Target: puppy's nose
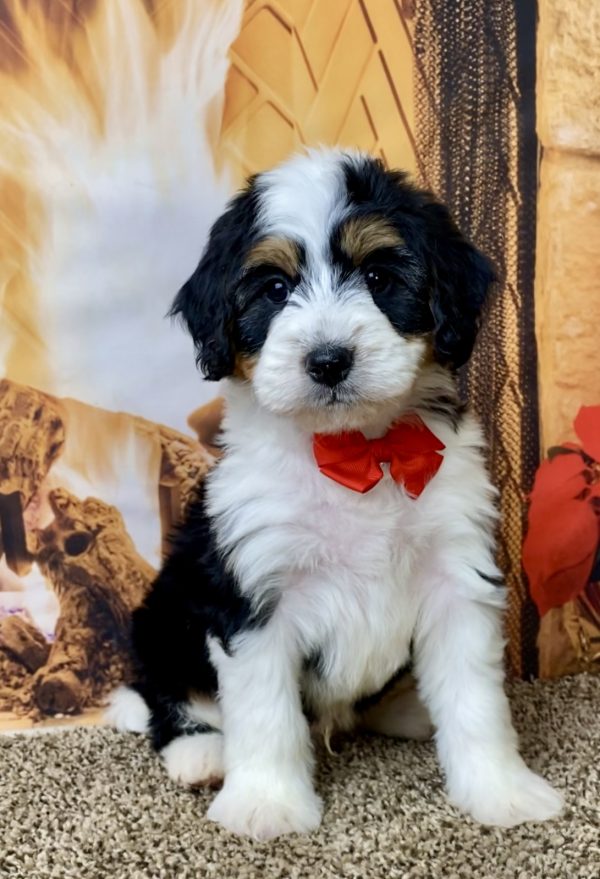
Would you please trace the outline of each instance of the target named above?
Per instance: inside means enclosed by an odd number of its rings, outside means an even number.
[[[345,379],[349,373],[353,363],[354,356],[352,350],[341,346],[324,345],[315,349],[308,354],[305,361],[306,372],[316,382],[330,387],[334,387]]]

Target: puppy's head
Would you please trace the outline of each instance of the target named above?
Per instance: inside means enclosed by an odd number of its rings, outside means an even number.
[[[271,411],[301,418],[323,431],[362,426],[379,411],[409,395],[421,369],[432,360],[454,370],[469,359],[476,336],[480,312],[494,275],[489,263],[459,232],[446,209],[430,195],[411,186],[403,173],[386,171],[380,162],[364,155],[328,150],[299,156],[269,172],[253,177],[214,225],[199,266],[177,296],[172,311],[185,319],[198,351],[198,361],[207,379],[233,377],[252,384],[258,403]]]

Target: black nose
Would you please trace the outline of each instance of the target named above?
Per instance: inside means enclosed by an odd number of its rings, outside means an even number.
[[[349,373],[353,362],[353,353],[350,349],[340,346],[325,345],[311,351],[306,358],[305,364],[306,372],[316,382],[330,387],[334,387],[345,379]]]

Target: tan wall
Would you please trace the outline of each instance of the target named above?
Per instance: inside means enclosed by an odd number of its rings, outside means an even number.
[[[600,404],[600,3],[595,0],[539,0],[537,107],[539,139],[542,147],[537,241],[536,298],[542,440],[544,448],[573,436],[571,424],[580,404]]]

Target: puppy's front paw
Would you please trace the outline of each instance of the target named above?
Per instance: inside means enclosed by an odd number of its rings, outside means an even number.
[[[285,784],[278,778],[270,785],[256,778],[240,780],[227,777],[223,788],[215,798],[206,816],[230,831],[240,835],[247,835],[262,841],[290,833],[307,833],[318,828],[321,819],[322,804],[320,799],[308,784],[295,781]]]
[[[481,772],[468,783],[463,785],[463,790],[458,793],[450,790],[450,798],[454,804],[470,814],[475,820],[483,824],[510,827],[526,822],[542,822],[556,817],[561,813],[564,804],[562,796],[556,791],[544,779],[527,768],[523,762],[509,767],[496,769],[490,773]]]

